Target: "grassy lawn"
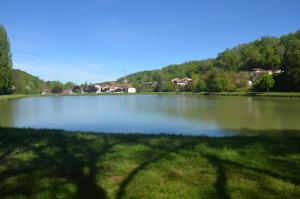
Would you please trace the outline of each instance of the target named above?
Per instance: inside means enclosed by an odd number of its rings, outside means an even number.
[[[26,95],[20,94],[16,94],[14,95],[0,95],[0,101],[10,100],[22,98],[27,96]]]
[[[300,93],[298,92],[222,92],[218,93],[204,93],[207,95],[213,95],[230,96],[255,96],[272,97],[300,97]]]
[[[29,95],[22,94],[4,95],[0,95],[0,101],[3,101],[17,99],[28,97],[37,97],[58,96],[91,96],[112,95],[141,95],[146,94],[153,95],[151,94],[158,95],[167,95],[165,94],[172,95],[176,94],[189,95],[203,95],[224,96],[251,96],[272,97],[300,97],[300,92],[272,92],[268,93],[264,92],[224,92],[214,93],[202,92],[198,93],[186,92],[178,92],[180,93],[172,92],[141,92],[137,93],[96,93],[76,94],[67,95],[65,94],[52,94],[48,95],[36,94],[27,94]]]
[[[294,136],[265,136],[211,138],[205,137],[189,137],[158,135],[116,135],[84,133],[69,133],[65,131],[0,128],[0,198],[101,198],[147,198],[151,199],[160,198],[176,198],[180,199],[209,198],[300,198],[300,137]]]

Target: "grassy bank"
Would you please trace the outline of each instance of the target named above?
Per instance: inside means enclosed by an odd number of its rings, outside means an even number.
[[[28,95],[19,94],[15,94],[17,95],[0,95],[0,101],[4,101],[9,100],[18,99],[26,97]]]
[[[0,133],[0,188],[1,198],[141,198],[189,198],[300,198],[300,137],[288,137],[276,136],[260,137],[256,136],[248,137],[234,137],[218,138],[167,136],[163,135],[154,136],[148,135],[117,135],[82,133],[70,133],[62,131],[1,128]]]
[[[225,92],[213,93],[203,92],[199,93],[185,92],[178,92],[180,93],[172,92],[142,92],[138,93],[101,93],[95,94],[97,93],[77,94],[73,94],[69,95],[63,94],[52,94],[48,95],[34,94],[27,95],[23,94],[7,95],[0,95],[0,101],[10,100],[23,98],[28,97],[37,97],[58,96],[91,96],[112,95],[140,95],[144,94],[151,95],[155,94],[158,95],[169,95],[176,94],[189,95],[193,95],[220,96],[247,96],[268,97],[300,97],[300,92],[272,92],[268,93],[264,92]]]
[[[300,97],[300,92],[221,92],[219,93],[200,93],[200,95],[212,95],[229,96],[253,96],[270,97]]]

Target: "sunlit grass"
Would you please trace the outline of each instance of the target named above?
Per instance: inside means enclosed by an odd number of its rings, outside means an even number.
[[[176,95],[174,94],[181,95],[200,95],[198,96],[204,95],[225,96],[245,96],[276,97],[300,97],[300,92],[222,92],[216,93],[202,92],[198,93],[188,92],[178,92],[180,93],[172,92],[140,92],[136,93],[95,93],[75,94],[51,94],[47,95],[37,94],[22,94],[4,95],[0,95],[0,101],[3,101],[17,99],[29,97],[37,97],[58,96],[96,96],[117,95]]]
[[[14,95],[0,95],[0,101],[10,100],[22,98],[26,96],[26,95],[21,94],[18,94]]]
[[[62,131],[22,129],[8,129],[2,128],[0,132],[0,188],[1,198],[152,198],[255,198],[300,198],[300,137],[296,136],[266,136],[210,138],[204,137],[192,137],[157,135],[117,135],[82,133],[70,133]]]

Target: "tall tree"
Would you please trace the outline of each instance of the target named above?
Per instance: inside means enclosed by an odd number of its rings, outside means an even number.
[[[5,29],[1,24],[0,27],[0,95],[3,94],[8,94],[11,92],[12,88],[12,64],[11,57],[9,39],[8,41],[7,33]]]
[[[255,82],[253,87],[254,91],[265,91],[269,92],[272,87],[273,87],[275,82],[272,75],[266,74],[262,76],[259,80]]]

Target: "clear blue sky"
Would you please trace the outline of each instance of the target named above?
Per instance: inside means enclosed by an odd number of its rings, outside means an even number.
[[[47,80],[60,80],[64,82],[70,80],[78,83],[85,82],[97,82],[115,79],[123,75],[125,69],[130,73],[145,70],[160,68],[168,64],[179,63],[190,60],[196,60],[214,57],[221,51],[239,44],[257,39],[264,35],[277,36],[295,31],[300,28],[300,0],[213,0],[206,1],[196,0],[62,0],[0,0],[0,23],[6,27],[10,38],[13,57],[14,68],[19,68]]]

